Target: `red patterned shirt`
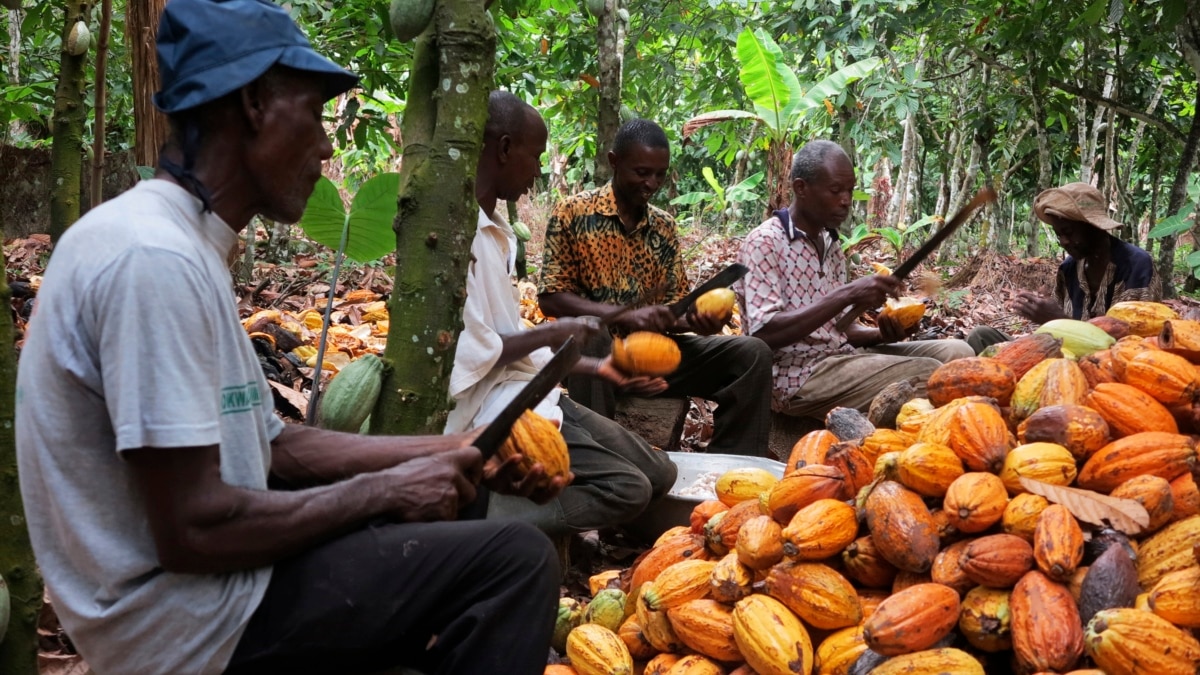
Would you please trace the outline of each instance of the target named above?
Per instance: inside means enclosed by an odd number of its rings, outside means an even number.
[[[836,239],[823,229],[825,255],[822,261],[814,244],[801,230],[785,227],[778,217],[774,216],[749,233],[739,249],[737,260],[749,268],[747,275],[736,285],[746,333],[752,335],[768,323],[778,313],[802,308],[815,302],[846,282],[847,272],[845,258]],[[803,385],[821,359],[832,355],[853,353],[856,349],[847,342],[844,334],[835,330],[835,317],[797,343],[775,350],[773,365],[774,385],[772,395],[774,409],[780,410]]]

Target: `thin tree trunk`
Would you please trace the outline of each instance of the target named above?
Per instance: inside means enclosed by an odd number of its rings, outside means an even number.
[[[625,46],[626,21],[621,18],[621,0],[604,0],[605,10],[598,19],[597,37],[598,53],[598,79],[600,83],[598,103],[595,173],[597,185],[606,182],[612,177],[612,169],[608,162],[607,156],[621,123],[620,114],[623,80],[623,58]]]
[[[111,24],[112,0],[101,0],[101,19],[96,52],[94,110],[94,135],[89,208],[96,208],[103,200],[103,180],[105,164],[106,88],[106,68]]]
[[[83,135],[86,118],[86,108],[84,104],[85,66],[86,53],[75,57],[66,51],[68,37],[77,22],[88,22],[91,6],[87,1],[67,0],[65,6],[59,77],[56,88],[53,123],[53,140],[51,154],[51,168],[50,235],[54,242],[80,217],[81,184],[83,157]]]
[[[1196,162],[1197,151],[1200,146],[1200,115],[1194,115],[1186,142],[1180,156],[1167,204],[1166,213],[1173,214],[1180,210],[1187,198],[1187,186],[1189,177]],[[1158,261],[1159,273],[1162,280],[1163,298],[1172,298],[1176,295],[1172,280],[1177,236],[1170,236],[1162,240]],[[1200,241],[1198,227],[1191,230],[1194,241]],[[1196,105],[1200,107],[1200,87],[1196,94]],[[1195,278],[1190,276],[1187,282],[1193,282]]]
[[[166,116],[155,108],[152,101],[152,94],[157,90],[159,82],[155,45],[157,28],[166,0],[136,0],[125,3],[126,21],[126,38],[132,63],[133,105],[135,134],[134,153],[136,163],[141,166],[153,167],[157,165],[158,153],[168,137],[168,124]]]
[[[7,675],[37,675],[37,620],[42,604],[43,590],[29,538],[18,481],[14,426],[17,359],[14,344],[12,313],[6,310],[0,313],[0,393],[0,576],[6,584],[11,604],[11,613],[6,637],[0,643],[0,673]],[[0,307],[11,308],[11,292],[5,273],[0,278]]]
[[[888,206],[887,223],[901,229],[910,222],[909,211],[914,181],[913,177],[917,143],[917,111],[910,110],[905,118],[902,145],[900,165],[891,201]],[[923,70],[925,58],[924,49],[925,39],[923,35],[918,42],[918,54],[914,68],[914,79],[919,80]]]
[[[8,67],[8,84],[14,85],[19,83],[19,67],[21,47],[21,25],[24,15],[23,10],[7,10],[9,42]]]
[[[1038,153],[1038,163],[1037,194],[1049,188],[1052,178],[1052,161],[1050,149],[1049,136],[1041,120],[1045,120],[1045,112],[1042,103],[1043,90],[1035,85],[1031,90],[1031,98],[1034,114],[1035,123],[1034,127],[1037,139]],[[1028,257],[1038,257],[1038,240],[1041,229],[1039,220],[1031,207],[1028,219],[1028,235],[1025,252]]]
[[[1133,180],[1133,170],[1140,146],[1141,141],[1147,124],[1140,120],[1135,124],[1135,129],[1127,150],[1127,158],[1120,175],[1127,180]],[[1133,200],[1129,193],[1133,191],[1131,186],[1121,191],[1121,209],[1117,219],[1133,216],[1132,210]],[[1169,78],[1162,78],[1159,82],[1147,108],[1147,114],[1151,114],[1155,110],[1160,99],[1166,82]]]
[[[438,0],[432,24],[416,41],[401,137],[405,140],[396,218],[397,254],[394,289],[389,302],[390,322],[385,357],[390,365],[371,423],[371,433],[409,434],[442,432],[451,403],[447,391],[460,329],[471,242],[476,231],[478,208],[474,192],[474,181],[487,115],[487,97],[494,84],[495,33],[491,18],[478,0]]]

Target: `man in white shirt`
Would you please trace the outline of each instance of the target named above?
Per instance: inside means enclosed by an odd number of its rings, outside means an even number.
[[[481,210],[468,275],[463,331],[457,347],[449,392],[458,402],[447,423],[447,432],[463,431],[489,422],[549,358],[550,352],[572,334],[581,340],[598,328],[592,322],[571,318],[545,323],[531,330],[523,330],[513,283],[516,243],[514,232],[497,210],[498,200],[515,200],[530,189],[538,175],[547,139],[547,128],[536,110],[508,92],[496,91],[489,96],[489,117],[476,179],[476,195]],[[555,499],[540,506],[518,496],[493,495],[488,518],[514,518],[535,524],[547,534],[557,535],[618,525],[636,518],[650,502],[666,493],[673,486],[677,469],[666,453],[652,448],[642,438],[563,396],[556,389],[536,409],[538,413],[559,423],[569,450],[574,481]],[[573,372],[598,377],[619,386],[648,384],[645,378],[626,378],[611,364],[611,357],[600,359],[584,357]]]
[[[162,88],[154,99],[173,127],[155,178],[91,211],[60,238],[44,278],[19,368],[16,435],[22,495],[38,565],[63,625],[93,671],[101,674],[368,673],[403,665],[429,673],[542,673],[548,652],[561,573],[550,540],[528,524],[459,519],[475,504],[477,484],[549,500],[561,484],[539,494],[506,463],[484,464],[470,434],[424,437],[360,436],[280,423],[251,342],[240,325],[228,266],[240,233],[256,213],[289,224],[298,220],[332,147],[322,123],[325,101],[355,85],[357,78],[316,53],[285,11],[265,0],[171,0],[163,14],[157,41]],[[268,490],[268,475],[297,487],[293,490]]]

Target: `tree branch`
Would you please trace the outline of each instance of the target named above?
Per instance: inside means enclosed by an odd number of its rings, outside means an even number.
[[[1096,92],[1088,90],[1052,77],[1047,77],[1048,84],[1065,93],[1071,94],[1096,104],[1104,106],[1123,116],[1139,120],[1164,131],[1179,141],[1185,141],[1187,137],[1182,130],[1174,126],[1164,119],[1132,108],[1120,102]],[[983,62],[1013,73],[1014,68],[1000,62],[991,56],[980,51],[972,49],[972,53]]]

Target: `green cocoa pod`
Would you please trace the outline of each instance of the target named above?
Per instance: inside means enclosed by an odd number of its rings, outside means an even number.
[[[522,222],[518,221],[512,224],[512,228],[516,237],[519,241],[526,242],[530,240],[532,235],[528,226]]]
[[[380,393],[384,371],[384,361],[374,354],[366,354],[352,362],[335,375],[321,396],[318,408],[318,425],[322,428],[353,433],[358,432],[372,411]]]
[[[587,606],[582,623],[592,623],[597,624],[616,632],[625,618],[624,610],[626,594],[619,589],[606,589],[599,592]]]
[[[585,607],[574,598],[562,597],[559,603],[551,645],[559,655],[565,654],[567,636],[572,630],[583,622]]]
[[[434,0],[391,0],[389,15],[392,30],[397,39],[403,42],[411,41],[423,32],[432,19],[434,10]]]
[[[605,11],[605,0],[585,0],[585,9],[593,16],[598,18],[604,15]]]

